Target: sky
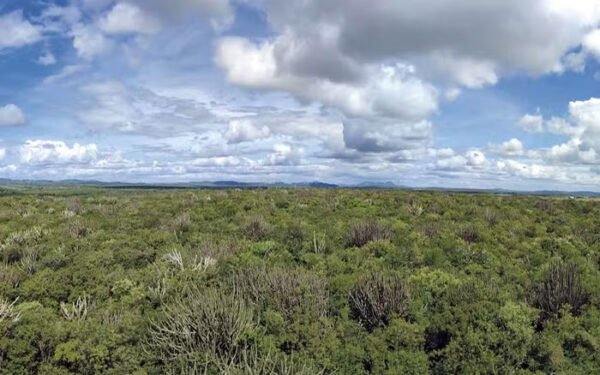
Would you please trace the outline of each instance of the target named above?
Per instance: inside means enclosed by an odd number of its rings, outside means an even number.
[[[227,180],[251,182],[325,182],[343,184],[391,182],[410,187],[499,188],[522,190],[600,190],[600,0],[236,0],[0,0],[0,179],[74,179],[158,183]]]

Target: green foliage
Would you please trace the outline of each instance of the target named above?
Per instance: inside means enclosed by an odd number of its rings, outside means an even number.
[[[0,374],[102,374],[106,375],[213,374],[589,374],[600,373],[600,294],[600,205],[597,199],[371,190],[296,189],[241,190],[122,190],[79,187],[10,187],[0,190]]]
[[[152,349],[156,356],[166,362],[193,362],[202,358],[196,358],[203,353],[213,356],[226,363],[236,360],[240,353],[243,338],[254,328],[253,316],[241,300],[235,298],[231,295],[222,293],[213,289],[202,291],[193,287],[186,291],[184,297],[180,297],[171,305],[165,308],[157,322],[150,323],[148,344]]]
[[[538,287],[536,298],[537,305],[541,310],[544,317],[558,317],[564,305],[568,305],[571,313],[579,315],[583,305],[587,303],[589,296],[583,288],[583,284],[580,272],[578,270],[576,265],[572,263],[565,264],[561,261],[553,261],[548,267],[542,285]]]
[[[365,277],[361,278],[350,293],[349,298],[349,304],[352,315],[369,331],[387,326],[394,315],[403,315],[408,307],[409,301],[409,295],[407,285],[398,275],[386,276],[379,274],[373,273]]]

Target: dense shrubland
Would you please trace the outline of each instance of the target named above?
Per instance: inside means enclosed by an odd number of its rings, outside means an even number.
[[[91,188],[18,188],[10,187],[0,191],[0,374],[295,374],[583,374],[600,373],[600,311],[598,289],[600,278],[600,201],[589,199],[363,190],[277,189],[245,191],[233,190],[107,190]]]

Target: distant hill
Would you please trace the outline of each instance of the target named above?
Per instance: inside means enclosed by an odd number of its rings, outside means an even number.
[[[289,183],[285,182],[262,183],[258,182],[243,182],[232,180],[204,181],[196,181],[181,183],[149,183],[137,182],[133,183],[125,182],[106,182],[94,180],[69,179],[63,180],[17,180],[0,178],[0,185],[53,186],[92,186],[120,189],[174,189],[191,188],[220,189],[235,188],[246,189],[269,188],[322,188],[373,189],[391,189],[421,191],[440,191],[477,194],[506,194],[560,196],[572,196],[576,197],[589,196],[600,196],[600,192],[586,191],[565,191],[555,190],[521,191],[506,189],[480,189],[458,188],[428,187],[412,187],[397,185],[390,181],[366,181],[356,184],[340,185],[320,181]]]

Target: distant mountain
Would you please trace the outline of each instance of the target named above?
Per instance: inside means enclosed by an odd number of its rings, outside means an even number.
[[[351,187],[368,188],[398,188],[401,186],[399,186],[394,183],[390,181],[379,182],[375,182],[365,181]]]
[[[251,184],[235,181],[216,181],[211,183],[211,184],[215,186],[229,187],[244,186],[248,186],[253,184]]]
[[[315,181],[316,182],[311,182],[306,185],[307,187],[318,188],[337,188],[338,186],[338,185]]]
[[[576,197],[585,196],[600,196],[600,192],[584,191],[561,191],[555,190],[521,191],[506,189],[480,189],[458,188],[424,187],[410,187],[397,185],[390,181],[371,182],[367,181],[356,184],[344,185],[333,184],[319,181],[291,183],[283,182],[264,183],[258,182],[241,182],[233,180],[203,181],[195,181],[183,183],[149,183],[107,182],[92,180],[69,179],[56,181],[48,180],[16,180],[0,178],[0,185],[61,186],[94,186],[111,188],[142,189],[170,189],[193,188],[213,188],[217,189],[238,188],[244,189],[265,188],[292,188],[296,187],[311,188],[334,188],[391,189],[422,191],[439,191],[476,194],[480,193],[495,194],[516,194],[572,196]]]

